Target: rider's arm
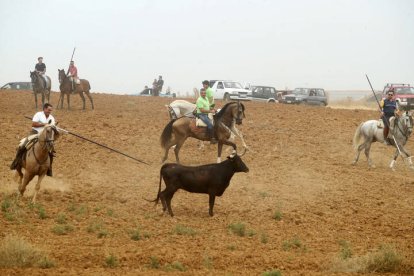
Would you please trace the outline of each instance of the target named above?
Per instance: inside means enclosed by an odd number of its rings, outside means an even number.
[[[46,125],[45,123],[36,122],[32,122],[32,127],[38,128],[36,127],[42,127]]]

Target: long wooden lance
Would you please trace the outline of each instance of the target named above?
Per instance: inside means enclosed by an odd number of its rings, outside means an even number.
[[[71,63],[73,61],[73,57],[76,49],[76,47],[74,47],[72,55],[70,61]],[[67,76],[69,73],[70,63],[66,74]]]
[[[89,142],[97,145],[110,150],[117,153],[134,160],[141,163],[148,165],[150,165],[144,161],[141,160],[124,153],[118,150],[107,146],[92,140],[70,131],[57,127],[58,130],[66,134],[69,134],[81,139],[85,140]],[[28,116],[23,116],[26,118],[32,120],[32,118]]]

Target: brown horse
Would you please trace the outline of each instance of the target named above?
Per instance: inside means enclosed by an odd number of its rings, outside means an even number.
[[[165,154],[162,160],[163,164],[167,160],[169,149],[175,145],[175,149],[174,150],[177,163],[180,163],[179,158],[179,151],[187,138],[192,137],[204,141],[208,141],[211,139],[207,134],[206,128],[199,128],[195,126],[195,118],[182,117],[171,121],[167,124],[163,131],[160,139],[162,148],[165,149]],[[218,162],[221,162],[221,154],[223,145],[228,145],[233,147],[234,151],[237,149],[236,144],[230,141],[232,124],[235,122],[237,124],[242,124],[242,119],[246,117],[244,112],[245,108],[243,104],[239,102],[231,102],[226,104],[214,117],[214,125],[216,136],[218,140]]]
[[[61,95],[60,95],[57,107],[58,109],[60,103],[60,108],[63,108],[64,96],[66,95],[67,99],[68,109],[70,109],[70,95],[72,92],[72,82],[68,76],[65,73],[64,69],[58,69],[59,75],[58,73],[60,86]],[[75,88],[74,93],[79,93],[80,97],[82,98],[83,104],[83,110],[85,110],[85,100],[84,93],[87,95],[91,103],[92,109],[94,109],[94,105],[93,100],[90,94],[90,89],[91,89],[89,81],[85,79],[80,79],[80,84],[75,84]]]
[[[44,76],[47,78],[48,82],[46,84],[45,80],[38,72],[34,71],[30,71],[30,76],[33,88],[34,95],[35,99],[35,106],[36,110],[38,108],[38,104],[37,95],[38,94],[40,93],[42,97],[42,107],[44,104],[46,99],[48,103],[50,99],[51,84],[51,80],[49,76]]]
[[[50,166],[50,159],[49,155],[53,150],[54,146],[54,142],[59,136],[59,131],[55,125],[46,125],[43,129],[38,135],[38,139],[32,147],[26,152],[22,162],[16,169],[16,174],[19,178],[18,182],[20,194],[23,195],[29,182],[37,175],[38,177],[37,183],[35,188],[35,192],[33,197],[32,202],[35,203],[37,194],[40,188],[40,184],[47,172]],[[23,175],[22,168],[24,168],[24,173]]]

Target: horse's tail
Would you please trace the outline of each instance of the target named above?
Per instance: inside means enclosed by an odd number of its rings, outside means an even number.
[[[165,127],[160,138],[160,140],[162,148],[166,149],[168,143],[171,139],[172,135],[172,128],[173,124],[176,120],[174,119],[170,121]]]
[[[361,143],[360,142],[361,139],[363,135],[362,132],[362,127],[363,123],[361,123],[356,130],[353,138],[353,145],[354,149],[357,149]]]
[[[152,200],[149,200],[144,198],[144,200],[148,201],[149,202],[155,202],[155,204],[156,206],[159,202],[161,190],[162,178],[162,173],[164,166],[160,169],[160,177],[159,184],[159,188],[156,199]]]

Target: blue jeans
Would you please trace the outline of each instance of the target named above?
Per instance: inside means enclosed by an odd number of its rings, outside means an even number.
[[[213,129],[213,125],[208,117],[208,114],[204,113],[199,113],[198,116],[207,126],[207,129],[210,134]]]

